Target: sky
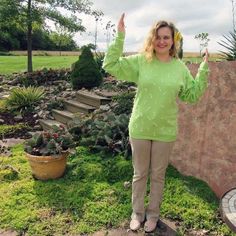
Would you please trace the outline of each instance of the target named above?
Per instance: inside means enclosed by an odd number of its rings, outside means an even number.
[[[184,42],[183,46],[184,52],[199,52],[199,41],[193,38],[194,36],[200,33],[205,32],[209,34],[208,50],[211,52],[218,52],[223,48],[217,43],[223,39],[223,35],[229,35],[229,31],[232,31],[233,27],[232,0],[92,0],[94,9],[103,11],[104,15],[97,23],[97,41],[98,51],[106,51],[108,43],[112,40],[112,37],[108,38],[106,34],[111,31],[105,29],[106,25],[110,20],[115,29],[120,16],[124,12],[126,15],[125,20],[126,30],[126,34],[124,50],[130,52],[136,52],[140,50],[147,35],[150,29],[155,22],[159,20],[165,20],[172,21],[182,34]],[[95,39],[95,32],[96,22],[94,17],[81,14],[77,16],[82,19],[82,24],[87,28],[86,33],[77,33],[74,38],[80,47],[81,46],[90,43],[94,43]]]

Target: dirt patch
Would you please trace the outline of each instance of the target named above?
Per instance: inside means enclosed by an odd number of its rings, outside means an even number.
[[[2,136],[1,135],[0,140],[4,139],[15,138],[27,139],[31,137],[31,135],[28,131],[32,131],[34,126],[36,125],[37,119],[34,115],[33,113],[26,113],[22,115],[18,116],[14,116],[14,114],[7,112],[0,112],[0,120],[2,121],[1,123],[5,125],[15,125],[20,124],[24,125],[24,127],[15,129],[13,129]]]

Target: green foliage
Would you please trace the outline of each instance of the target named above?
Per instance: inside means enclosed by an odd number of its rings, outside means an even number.
[[[113,112],[117,115],[124,114],[124,113],[128,115],[131,114],[133,105],[134,98],[136,93],[134,92],[126,92],[119,95],[118,95],[114,97],[113,96],[113,100],[118,104],[113,108]]]
[[[0,102],[0,112],[6,112],[7,110],[6,99],[1,99]]]
[[[10,95],[6,100],[6,104],[9,110],[18,111],[28,111],[32,110],[34,106],[36,106],[43,97],[44,96],[44,92],[43,88],[37,87],[31,87],[31,86],[27,88],[23,87],[24,88],[16,88],[12,89]]]
[[[221,51],[220,51],[222,55],[223,58],[229,61],[233,61],[236,60],[236,30],[232,31],[234,32],[229,32],[230,35],[228,36],[223,35],[223,36],[226,41],[222,40],[219,42],[217,42],[227,50],[227,52]]]
[[[72,85],[74,89],[88,88],[92,88],[100,85],[102,81],[102,76],[96,63],[94,59],[91,51],[89,47],[84,47],[84,48],[80,56],[78,61],[75,64],[71,74],[71,79]]]
[[[74,120],[73,124],[71,124],[70,133],[76,138],[74,139],[80,140],[80,144],[88,147],[94,151],[99,151],[107,153],[112,153],[113,155],[118,154],[122,154],[126,157],[130,156],[131,151],[128,134],[128,129],[129,115],[123,114],[116,116],[113,112],[101,115],[83,120]]]
[[[181,38],[180,43],[180,47],[178,51],[178,58],[182,59],[183,57],[183,38]]]
[[[7,136],[8,135],[13,134],[18,131],[26,128],[26,126],[22,124],[18,124],[16,125],[0,125],[0,139],[1,139]]]
[[[61,154],[62,152],[67,150],[75,145],[75,143],[71,134],[66,130],[64,126],[59,126],[61,127],[54,126],[52,130],[34,134],[33,137],[25,142],[25,151],[30,154],[38,156],[43,156]]]
[[[50,37],[51,41],[58,47],[55,49],[60,50],[60,52],[61,54],[61,50],[72,50],[76,49],[76,44],[74,40],[73,39],[73,34],[66,29],[67,28],[61,27],[60,27],[56,25],[56,32],[52,32],[49,37]]]
[[[103,62],[105,55],[104,53],[96,53],[95,60],[98,66],[98,68],[101,74],[102,74],[102,78],[103,77],[107,76],[107,72],[104,72],[106,71],[102,68]]]
[[[47,104],[47,111],[51,112],[53,109],[62,110],[64,110],[64,104],[63,99],[57,99],[53,100],[50,100]]]
[[[0,228],[16,230],[19,235],[25,234],[30,235],[85,235],[100,230],[114,228],[118,228],[130,219],[131,210],[131,188],[125,189],[123,185],[124,181],[131,181],[132,171],[132,162],[119,156],[112,158],[90,153],[86,148],[78,148],[76,154],[69,157],[67,170],[64,177],[57,180],[43,182],[34,180],[32,177],[30,167],[25,157],[22,145],[18,145],[13,148],[13,154],[11,158],[0,157],[0,163],[5,166],[10,165],[19,171],[18,177],[10,180],[6,177],[10,173],[0,169],[0,194],[1,198],[0,205]],[[161,209],[161,218],[166,217],[171,220],[182,219],[178,222],[184,235],[189,235],[188,230],[195,226],[195,230],[202,229],[209,231],[209,235],[216,235],[233,236],[234,234],[222,221],[219,217],[219,202],[212,191],[205,183],[194,178],[182,176],[176,169],[170,166],[167,172],[163,203]]]

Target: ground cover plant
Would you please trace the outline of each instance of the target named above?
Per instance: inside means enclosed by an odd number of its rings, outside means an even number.
[[[129,219],[131,211],[131,187],[124,187],[124,181],[131,181],[132,175],[132,167],[131,160],[120,156],[112,157],[108,155],[104,156],[89,152],[88,149],[80,147],[75,154],[69,157],[68,166],[65,176],[60,179],[46,182],[34,180],[31,174],[30,168],[23,151],[23,145],[18,145],[12,148],[12,157],[0,157],[1,166],[0,171],[0,229],[12,229],[17,231],[21,235],[25,233],[28,235],[61,235],[86,234],[91,233],[103,228],[117,227]],[[179,222],[179,235],[187,235],[188,229],[204,229],[208,231],[208,235],[226,235],[233,235],[226,225],[219,219],[219,202],[212,191],[204,182],[191,177],[184,177],[174,168],[170,166],[167,172],[167,176],[161,215]],[[2,168],[10,164],[13,168]]]

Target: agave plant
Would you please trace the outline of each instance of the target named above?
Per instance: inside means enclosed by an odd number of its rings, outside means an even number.
[[[31,109],[42,99],[44,95],[44,91],[43,88],[37,87],[31,87],[32,86],[25,88],[26,87],[20,88],[16,88],[12,90],[11,91],[10,96],[6,99],[6,103],[7,107],[11,110],[24,110]]]
[[[228,32],[231,34],[228,36],[223,35],[223,37],[226,39],[219,42],[217,42],[227,50],[226,52],[222,51],[220,51],[224,59],[225,58],[227,60],[232,61],[236,60],[236,30],[232,31],[234,32]]]

